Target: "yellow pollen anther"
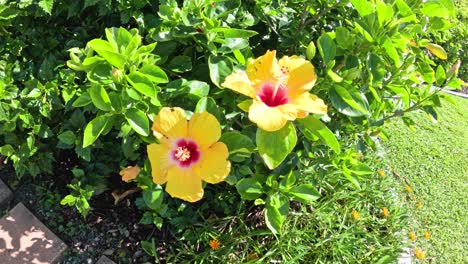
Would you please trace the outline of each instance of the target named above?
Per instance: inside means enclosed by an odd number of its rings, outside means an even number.
[[[184,161],[188,160],[190,157],[190,151],[185,147],[177,147],[175,155],[174,155],[178,160],[183,162]]]

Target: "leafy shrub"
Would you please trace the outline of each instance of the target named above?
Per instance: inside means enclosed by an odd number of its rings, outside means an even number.
[[[140,223],[161,226],[168,223],[179,234],[200,220],[193,212],[205,214],[212,208],[219,215],[231,216],[258,206],[264,207],[265,225],[275,234],[283,234],[288,215],[298,203],[304,207],[318,205],[339,195],[333,190],[363,190],[375,170],[359,157],[378,149],[380,139],[387,138],[381,126],[390,118],[401,117],[409,127],[414,123],[405,113],[421,109],[437,120],[437,108],[447,96],[439,92],[446,86],[458,88],[463,84],[450,69],[452,65],[444,62],[448,56],[440,42],[449,38],[445,29],[450,28],[455,11],[451,1],[333,1],[174,1],[64,1],[42,0],[5,3],[0,10],[2,32],[0,70],[0,153],[13,162],[18,175],[51,173],[55,157],[71,154],[77,161],[72,171],[74,178],[70,185],[73,192],[62,200],[62,204],[75,205],[84,216],[90,211],[88,199],[110,188],[106,180],[128,165],[142,168],[134,181],[143,193],[136,206],[146,211]],[[225,183],[205,186],[204,200],[192,205],[167,196],[155,170],[157,162],[148,162],[146,146],[159,146],[168,130],[161,129],[163,107],[178,107],[184,109],[184,118],[207,112],[218,121],[223,132],[217,139],[229,149],[230,173],[222,176]],[[291,96],[294,83],[302,92],[296,97]],[[264,121],[277,122],[276,126],[261,126]],[[275,67],[277,58],[284,69],[268,70]],[[267,113],[256,117],[255,107]],[[148,243],[145,250],[155,255]],[[175,150],[186,151],[188,144]],[[339,255],[325,257],[340,260]]]

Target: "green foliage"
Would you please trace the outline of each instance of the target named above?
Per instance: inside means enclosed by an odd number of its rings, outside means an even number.
[[[313,256],[324,261],[382,262],[396,256],[398,239],[392,235],[404,225],[401,216],[378,188],[389,184],[373,179],[374,168],[357,157],[379,149],[379,140],[387,138],[381,126],[391,118],[403,116],[404,123],[412,127],[415,123],[406,113],[420,109],[437,120],[437,109],[446,96],[439,93],[443,87],[461,88],[462,83],[452,65],[461,54],[454,55],[465,40],[464,35],[447,34],[447,30],[466,33],[466,27],[456,26],[454,6],[451,1],[311,1],[146,1],[102,0],[64,1],[43,0],[39,1],[3,1],[0,11],[0,154],[12,163],[18,175],[52,174],[57,159],[69,154],[73,162],[73,178],[70,182],[71,193],[61,203],[74,206],[85,216],[91,209],[88,200],[111,187],[108,180],[129,164],[142,167],[141,173],[134,181],[143,192],[136,204],[144,212],[140,224],[155,224],[160,229],[168,225],[176,236],[188,237],[190,247],[209,238],[195,234],[193,225],[207,219],[206,213],[213,207],[221,220],[248,210],[259,210],[266,229],[282,238],[272,244],[290,243],[300,228],[288,231],[292,221],[299,221],[304,228],[306,242],[317,250],[327,251],[328,245],[338,252]],[[145,151],[148,144],[157,142],[151,130],[153,117],[165,106],[184,108],[189,115],[206,111],[214,115],[223,129],[221,140],[228,146],[232,172],[220,186],[206,186],[204,201],[191,206],[165,195],[162,187],[153,183]],[[261,56],[268,50],[277,50],[278,56],[300,56],[311,61],[318,77],[312,91],[328,105],[327,114],[304,117],[289,121],[281,130],[270,132],[259,129],[247,118],[252,100],[223,88],[222,84],[231,73],[245,70],[251,59]],[[353,245],[371,238],[381,249],[371,256],[361,247],[355,253],[335,239],[343,233],[327,238],[327,231],[344,228],[340,221],[348,223],[354,231],[343,235]],[[367,209],[372,229],[369,233],[331,214],[336,210],[348,216],[350,208]],[[387,222],[381,219],[375,224],[380,207],[391,207],[392,217],[383,236],[377,233]],[[297,246],[298,257],[281,250],[280,258],[286,261],[311,254]],[[155,241],[141,243],[148,254],[157,256]],[[274,260],[275,251],[261,252],[256,243],[255,250],[266,254],[262,259]],[[243,248],[237,244],[226,251],[237,252]],[[307,224],[306,219],[320,219]],[[348,194],[357,194],[362,201]],[[272,233],[261,231],[264,237]]]

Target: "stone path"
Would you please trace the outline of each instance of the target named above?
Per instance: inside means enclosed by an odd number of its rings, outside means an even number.
[[[20,202],[2,218],[0,220],[0,264],[51,264],[58,263],[62,258],[67,246],[64,242],[51,231]],[[6,205],[13,195],[10,189],[0,179],[0,208]],[[103,264],[115,264],[113,261],[104,256],[96,263]]]

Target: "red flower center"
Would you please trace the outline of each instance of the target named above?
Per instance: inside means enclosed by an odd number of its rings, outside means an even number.
[[[178,162],[179,166],[184,167],[189,167],[194,163],[198,161],[200,157],[200,152],[196,143],[185,139],[181,139],[176,142],[176,147],[172,152],[172,156],[174,160]]]
[[[290,101],[287,95],[287,89],[281,84],[280,84],[276,86],[272,83],[269,82],[262,85],[261,90],[257,95],[263,103],[270,107],[274,107],[286,104]]]

